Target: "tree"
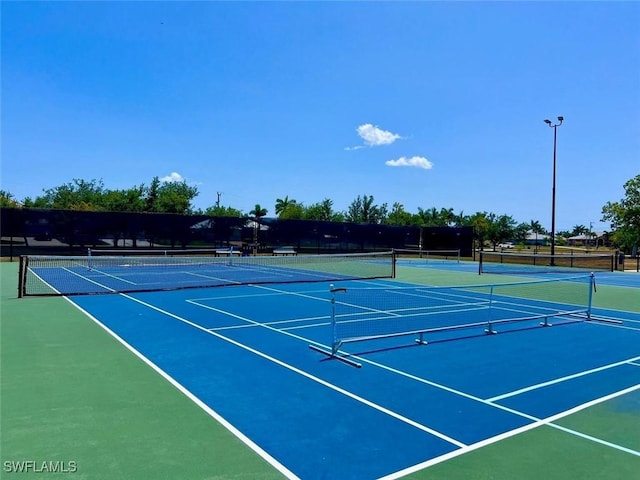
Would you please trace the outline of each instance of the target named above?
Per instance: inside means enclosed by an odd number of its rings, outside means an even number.
[[[434,207],[428,210],[424,210],[419,207],[418,210],[418,216],[421,218],[423,226],[437,226],[439,222],[439,215],[438,210]]]
[[[535,234],[535,241],[534,252],[537,252],[538,248],[538,235],[541,234],[545,234],[545,230],[542,226],[540,222],[536,220],[531,220],[529,224],[529,225],[531,232]]]
[[[385,223],[391,225],[404,226],[408,226],[413,224],[413,215],[412,215],[404,209],[404,206],[398,202],[395,202],[392,206],[391,211],[385,221]]]
[[[15,208],[20,207],[20,203],[15,200],[13,195],[9,192],[4,190],[0,190],[0,207],[6,207]]]
[[[487,234],[487,239],[491,242],[495,251],[497,244],[508,240],[514,237],[516,222],[511,216],[505,215],[496,216],[493,212],[486,217],[489,223]]]
[[[279,198],[276,200],[275,209],[275,213],[279,216],[288,209],[291,205],[296,203],[296,201],[292,199],[290,200],[288,196],[285,196],[284,199]]]
[[[526,240],[530,230],[530,224],[522,222],[515,227],[513,233],[513,237],[518,244],[524,244]]]
[[[161,183],[158,177],[154,176],[149,187],[147,190],[145,199],[146,203],[145,211],[152,212],[156,211],[156,203],[158,198],[159,190]]]
[[[100,201],[101,208],[108,211],[121,212],[140,212],[144,211],[146,203],[145,200],[145,189],[144,184],[127,189],[121,190],[108,190],[104,192]]]
[[[244,216],[241,210],[230,207],[220,206],[221,205],[216,205],[212,207],[208,207],[203,214],[208,216],[229,217],[236,217],[240,218]]]
[[[374,224],[383,223],[386,218],[388,213],[387,204],[385,204],[378,206],[374,204],[374,197],[365,195],[363,196],[358,195],[358,196],[349,206],[345,216],[346,220],[350,222],[361,223],[370,223]]]
[[[473,228],[474,236],[478,242],[481,250],[483,249],[485,239],[487,239],[488,235],[490,222],[489,221],[487,212],[477,212],[469,217],[469,225]]]
[[[329,199],[325,198],[322,202],[316,203],[309,206],[304,209],[304,219],[310,220],[329,221],[335,221],[334,219],[336,214],[333,210],[333,201]]]
[[[589,230],[586,226],[582,225],[575,225],[572,230],[571,235],[572,236],[578,236],[588,234]]]
[[[263,217],[268,213],[267,209],[261,207],[260,204],[256,204],[253,209],[249,212],[253,219],[253,226],[254,230],[253,235],[253,242],[258,243],[259,220]]]
[[[614,230],[611,236],[613,243],[627,253],[637,252],[640,242],[640,174],[627,181],[624,185],[625,197],[617,202],[607,202],[602,209],[602,221],[610,221],[611,225]]]
[[[300,219],[304,218],[304,206],[300,203],[293,199],[289,199],[286,195],[284,199],[277,198],[275,206],[275,212],[278,216],[279,219]]]
[[[186,181],[178,181],[161,182],[157,176],[153,178],[145,199],[147,211],[154,212],[184,214],[192,213],[191,201],[198,195],[198,188],[187,185]]]
[[[72,182],[56,187],[44,190],[44,195],[36,198],[33,202],[29,201],[27,206],[39,208],[46,208],[89,211],[104,210],[102,204],[103,196],[105,192],[104,185],[102,180],[93,180],[87,181],[80,179],[73,179]]]
[[[455,224],[456,215],[455,214],[453,208],[447,208],[449,209],[442,208],[438,216],[438,220],[439,226],[450,226]]]

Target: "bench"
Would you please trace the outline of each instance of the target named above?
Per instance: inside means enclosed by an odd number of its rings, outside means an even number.
[[[234,250],[233,248],[218,248],[220,249],[215,249],[214,253],[216,257],[227,256],[238,255],[242,255],[242,251],[238,250]]]
[[[291,255],[297,255],[297,253],[293,246],[284,246],[282,247],[278,247],[274,248],[273,253],[274,256],[280,255],[284,256]]]

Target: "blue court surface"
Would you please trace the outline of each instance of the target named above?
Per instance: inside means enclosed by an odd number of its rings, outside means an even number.
[[[420,344],[410,335],[340,344],[341,353],[362,365],[360,369],[310,349],[310,345],[330,350],[333,340],[332,314],[348,324],[374,324],[381,315],[402,319],[415,313],[412,302],[403,313],[401,305],[384,313],[375,306],[352,301],[351,290],[384,286],[390,291],[410,285],[388,280],[334,282],[333,289],[347,289],[334,295],[328,282],[229,286],[216,288],[69,297],[75,304],[289,478],[319,479],[328,478],[355,479],[398,478],[406,473],[558,419],[581,408],[640,388],[640,313],[592,308],[592,319],[559,317],[551,320],[553,327],[541,327],[538,320],[496,327],[497,334],[486,334],[484,325],[429,334],[427,344]],[[502,297],[501,302],[514,315],[521,311],[539,313],[557,306],[531,300]],[[449,296],[446,303],[470,324],[483,322],[483,308],[458,308]],[[351,316],[335,312],[338,306],[351,308]],[[464,305],[475,304],[478,298],[466,299]],[[419,314],[432,315],[431,307]],[[567,310],[575,309],[570,298]]]

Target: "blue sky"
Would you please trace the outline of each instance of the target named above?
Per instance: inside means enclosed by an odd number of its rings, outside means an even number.
[[[273,217],[275,200],[286,196],[308,205],[330,198],[336,210],[345,210],[358,195],[373,195],[376,204],[400,202],[408,212],[437,207],[471,214],[481,210],[510,215],[520,222],[537,220],[550,230],[553,132],[542,120],[566,117],[558,132],[556,229],[561,230],[580,224],[602,230],[609,226],[600,222],[602,205],[623,198],[623,183],[640,173],[640,3],[634,2],[157,2],[2,2],[2,146],[1,187],[20,200],[76,179],[102,179],[107,188],[116,189],[149,183],[153,177],[183,179],[200,190],[194,205],[202,209],[220,202],[248,213],[257,202]]]

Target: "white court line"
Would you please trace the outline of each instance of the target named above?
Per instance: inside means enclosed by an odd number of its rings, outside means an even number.
[[[533,423],[512,431],[490,438],[469,446],[462,444],[459,449],[449,454],[428,461],[417,466],[411,467],[415,471],[425,468],[431,464],[439,463],[439,462],[467,452],[480,447],[500,440],[516,434],[536,427],[543,424],[547,424],[553,420],[569,414],[593,404],[604,401],[608,398],[612,398],[615,396],[623,394],[625,392],[620,392],[617,394],[613,394],[608,397],[604,397],[584,405],[577,407],[570,411],[564,412],[549,419],[543,420],[535,419],[535,417],[500,406],[501,405],[492,404],[483,400],[461,392],[457,392],[453,389],[442,386],[439,387],[449,391],[460,394],[466,397],[475,399],[480,402],[485,403],[494,407],[514,413],[535,421]],[[127,295],[121,295],[123,296],[148,307],[161,312],[167,315],[180,320],[197,328],[238,346],[270,359],[270,357],[266,356],[260,352],[255,351],[249,347],[245,346],[225,337],[209,332],[202,327],[199,326],[168,312],[166,312],[151,305],[147,304]],[[593,437],[586,436],[578,432],[574,432],[582,437],[605,444],[613,448],[623,448],[600,440]],[[183,392],[183,388],[169,377],[160,369],[159,373],[173,383]],[[409,469],[401,471],[406,473],[397,473],[385,478],[398,478],[407,474]],[[286,368],[290,368],[296,371],[295,367],[285,364],[284,364],[276,359],[273,359],[276,363],[281,364]],[[145,358],[141,357],[145,362],[157,369],[152,363]],[[313,379],[313,376],[311,376],[305,372],[298,371],[301,375],[308,376]],[[200,406],[206,411],[211,410],[205,404]],[[192,400],[197,404],[201,403],[195,396]],[[562,429],[570,433],[574,431],[562,427]],[[636,386],[631,389],[627,389],[630,391],[640,388],[640,386]],[[423,380],[423,382],[437,386],[439,385]],[[320,379],[316,379],[322,384],[327,384]],[[363,358],[365,362],[374,364],[374,362],[370,362]],[[345,392],[346,395],[351,396],[350,392]],[[338,391],[343,390],[336,386],[332,386],[339,389]],[[189,396],[191,395],[188,391],[185,394]],[[297,338],[301,338],[294,335],[288,334]],[[251,322],[248,318],[243,320]],[[331,383],[326,385],[331,388]],[[139,355],[136,351],[132,349],[137,355]],[[404,372],[403,375],[408,376]],[[211,413],[215,415],[215,411]],[[233,431],[232,427],[229,431]],[[277,332],[277,329],[272,329]],[[115,338],[118,338],[114,333]],[[223,313],[228,314],[228,312],[224,312]],[[224,424],[227,422],[220,422]],[[242,434],[238,432],[241,437]],[[98,322],[101,326],[103,325]],[[383,366],[382,366],[384,368],[388,368]]]
[[[496,402],[503,399],[519,395],[523,393],[542,388],[559,383],[581,377],[594,373],[614,368],[640,360],[640,356],[632,358],[584,371],[558,378],[545,382],[523,388],[487,399],[488,402]]]
[[[552,423],[554,421],[592,406],[632,392],[640,389],[640,384],[581,405],[562,413],[546,419],[542,419],[514,430],[486,439],[468,446],[428,460],[380,478],[379,480],[395,480],[467,453],[469,452],[539,427],[545,425],[605,446],[628,453],[635,456],[640,456],[640,452],[635,451],[607,441]]]
[[[399,478],[412,472],[420,470],[434,464],[514,435],[544,425],[550,426],[591,441],[638,456],[640,453],[586,434],[553,424],[552,421],[559,419],[588,407],[634,390],[640,389],[640,385],[623,390],[581,405],[546,419],[540,419],[531,415],[512,409],[436,383],[391,368],[364,358],[358,357],[363,362],[397,373],[401,375],[435,387],[479,402],[510,413],[529,419],[532,423],[519,428],[482,441],[472,445],[463,447],[450,453],[403,471],[383,478]],[[289,333],[272,329],[277,332],[297,338],[303,338]],[[262,325],[248,319],[243,320]],[[229,314],[224,311],[220,313]]]
[[[135,282],[133,282],[120,277],[121,276],[116,276],[94,268],[89,268],[90,271],[96,272],[103,276],[112,278],[116,280],[120,281],[134,285],[139,285]],[[102,286],[104,286],[94,281],[89,278],[74,272],[70,272],[90,282]],[[115,291],[113,288],[109,290]],[[103,287],[106,288],[108,287]]]
[[[63,297],[68,301],[126,348],[184,395],[196,405],[230,432],[273,467],[288,479],[295,480],[299,478],[254,442],[250,439],[218,413],[202,401],[174,378],[168,374],[157,365],[136,349],[103,323],[67,297]],[[121,295],[130,298],[132,298],[125,295]]]
[[[353,393],[327,381],[260,351],[215,332],[210,331],[203,327],[182,317],[126,294],[119,294],[122,296],[158,312],[180,321],[197,329],[205,333],[216,337],[278,365],[295,373],[311,380],[356,401],[420,430],[426,432],[458,447],[463,447],[467,445],[436,430],[432,429],[384,407]],[[211,307],[207,307],[213,310],[229,315],[235,318],[242,319],[243,317],[225,312]],[[245,321],[256,323],[248,319],[244,319]]]
[[[89,278],[72,271],[66,268],[63,269],[74,275],[82,279],[98,286],[112,292],[115,292],[116,290],[106,286],[100,283]]]
[[[444,456],[460,454],[500,440],[537,427],[546,424],[553,426],[552,421],[606,400],[633,390],[640,388],[640,385],[584,404],[546,419],[542,419],[490,401],[463,392],[392,368],[355,355],[353,357],[369,364],[434,387],[492,407],[530,420],[531,423],[519,428],[462,448]],[[316,343],[295,335],[222,310],[199,304],[195,302],[190,303],[230,316],[273,331],[312,343]],[[607,446],[634,454],[640,455],[639,453],[588,435],[562,427],[564,431]]]

